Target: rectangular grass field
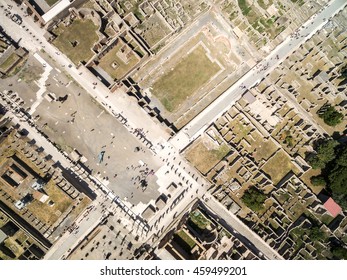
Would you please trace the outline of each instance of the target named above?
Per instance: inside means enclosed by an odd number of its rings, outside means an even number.
[[[181,104],[190,96],[195,93],[198,89],[210,80],[220,69],[219,65],[213,62],[207,57],[205,49],[201,46],[198,46],[178,63],[173,69],[159,78],[152,86],[152,92],[160,101],[169,112],[173,112],[178,109]]]

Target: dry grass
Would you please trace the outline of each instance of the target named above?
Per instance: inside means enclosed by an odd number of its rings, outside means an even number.
[[[152,92],[160,101],[163,104],[167,111],[172,112],[176,111],[184,101],[198,90],[202,86],[210,80],[221,68],[215,63],[214,63],[207,57],[205,49],[201,46],[200,45],[185,57],[184,56],[176,66],[167,73],[160,77],[152,86]]]
[[[56,32],[58,36],[53,42],[54,46],[55,45],[64,53],[77,65],[81,61],[88,61],[93,55],[92,49],[93,45],[97,42],[99,38],[96,32],[98,28],[91,20],[81,20],[75,19],[72,24],[67,27],[61,25]],[[76,41],[78,42],[77,46],[73,47],[72,43]]]
[[[5,71],[11,67],[12,67],[13,64],[17,62],[20,58],[16,53],[12,53],[0,66],[0,68],[4,70]]]
[[[290,159],[288,155],[282,150],[281,150],[275,154],[262,168],[271,178],[275,186],[291,169],[295,174],[297,171],[294,165],[292,164]]]
[[[195,144],[185,153],[185,157],[203,174],[207,174],[210,169],[211,169],[227,155],[230,149],[225,143],[212,149],[207,147],[201,140]]]
[[[271,139],[264,142],[264,141],[256,144],[257,146],[257,150],[254,154],[254,156],[255,160],[259,162],[262,159],[268,159],[277,149],[277,147],[274,142]]]
[[[32,82],[39,79],[40,78],[42,73],[44,72],[42,67],[35,65],[26,65],[21,71],[19,74],[19,78],[28,83]]]
[[[138,26],[142,31],[142,34],[141,34],[149,46],[152,47],[157,44],[157,43],[171,32],[169,28],[166,23],[165,24],[157,14],[153,14],[150,18],[145,21]]]
[[[316,194],[316,195],[320,193],[320,191],[325,187],[323,186],[315,186],[311,184],[310,178],[314,176],[320,175],[321,171],[322,170],[316,169],[310,169],[301,176],[302,181],[312,190],[312,192]]]
[[[232,130],[233,132],[236,136],[234,140],[234,142],[238,143],[241,139],[246,138],[246,137],[250,132],[252,128],[251,126],[243,123],[242,122],[241,118],[238,120],[236,120],[232,122],[233,128]]]
[[[8,237],[4,242],[4,243],[8,249],[9,248],[16,256],[17,259],[24,251],[24,250],[12,237]]]
[[[118,42],[100,61],[100,62],[99,66],[105,70],[113,79],[120,79],[137,64],[140,60],[140,58],[132,51],[129,52],[128,63],[126,63],[116,54],[120,51],[121,47],[125,45],[123,42],[118,41]],[[116,68],[113,68],[112,65],[114,63],[118,64]],[[127,50],[128,52],[128,47]]]
[[[64,213],[73,202],[73,200],[64,192],[60,188],[55,185],[53,181],[51,181],[45,186],[44,190],[49,197],[49,199],[45,203],[35,200],[26,207],[31,211],[35,216],[43,222],[50,225],[54,224],[58,219],[60,215],[57,215],[59,210],[60,213]],[[54,206],[49,206],[48,203],[51,199],[54,203]]]

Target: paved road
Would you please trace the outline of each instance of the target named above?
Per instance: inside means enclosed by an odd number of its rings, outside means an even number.
[[[64,258],[69,250],[74,248],[79,242],[97,226],[104,217],[101,211],[101,206],[96,207],[93,203],[93,208],[88,215],[88,220],[82,216],[86,211],[81,215],[79,219],[74,223],[79,227],[71,232],[67,231],[59,239],[50,249],[45,256],[44,259],[58,260]]]
[[[233,234],[238,238],[253,252],[257,252],[259,251],[269,259],[282,259],[284,258],[280,255],[272,248],[262,239],[237,218],[234,214],[231,213],[212,196],[210,194],[206,194],[207,202],[205,199],[205,204],[209,207],[210,211],[211,211],[218,215],[219,218],[224,220],[229,226],[233,228],[236,232],[232,231],[232,235]]]
[[[105,202],[95,201],[89,206],[86,209],[76,220],[74,223],[74,229],[70,231],[66,231],[63,235],[50,249],[45,256],[44,259],[56,260],[60,259],[64,259],[68,256],[69,252],[73,249],[96,227],[107,217],[109,213],[113,213],[114,217],[113,219],[127,219],[126,215],[117,205],[113,203],[109,200],[104,200]],[[106,195],[102,197],[106,199]]]
[[[206,180],[202,177],[187,163],[180,160],[176,151],[168,145],[160,154],[163,158],[167,158],[167,165],[160,169],[158,173],[165,174],[167,179],[178,184],[177,192],[173,195],[164,208],[156,213],[149,221],[150,230],[147,236],[150,238],[147,242],[153,243],[151,239],[153,235],[161,236],[179,214],[187,210],[197,198],[208,198],[207,205],[211,210],[227,223],[229,227],[236,230],[233,234],[240,240],[254,253],[260,257],[262,253],[267,259],[284,259],[273,249],[255,233],[246,226],[243,222],[230,212],[221,204],[212,197],[207,191],[210,185]],[[158,174],[158,178],[163,178],[162,174]]]
[[[270,55],[254,67],[238,81],[233,85],[217,99],[198,115],[188,124],[173,138],[170,141],[177,149],[181,150],[203,133],[204,130],[234,104],[248,88],[251,88],[256,85],[302,44],[311,37],[327,23],[329,19],[335,15],[344,8],[347,4],[346,0],[333,0],[329,5],[324,7],[318,14],[311,17],[303,26],[284,41],[273,50]]]

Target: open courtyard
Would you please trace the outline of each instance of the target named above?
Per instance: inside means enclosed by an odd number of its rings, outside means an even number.
[[[76,19],[68,26],[61,24],[57,30],[54,30],[54,32],[57,37],[52,43],[57,47],[71,59],[73,63],[77,64],[83,61],[87,62],[93,55],[92,46],[97,42],[99,38],[97,33],[98,27],[94,24],[92,20],[82,20]]]
[[[115,43],[110,49],[100,60],[99,66],[105,71],[114,79],[120,79],[136,65],[142,58],[126,44],[122,40],[121,38],[118,38]]]
[[[230,150],[230,148],[225,144],[218,145],[211,140],[206,137],[198,140],[185,152],[185,156],[187,160],[191,162],[193,166],[195,166],[202,174],[206,174],[219,162],[227,155]]]
[[[297,172],[297,170],[291,161],[289,156],[282,150],[280,150],[271,158],[269,160],[262,168],[266,173],[270,175],[271,179],[275,186],[289,171]]]

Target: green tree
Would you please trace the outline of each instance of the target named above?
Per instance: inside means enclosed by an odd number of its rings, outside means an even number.
[[[308,161],[312,168],[316,169],[320,168],[324,168],[326,164],[327,163],[331,161],[335,158],[335,148],[338,144],[338,142],[332,139],[326,139],[319,143],[316,149],[316,154],[308,158]]]
[[[323,241],[326,237],[325,233],[317,226],[313,226],[315,227],[312,227],[309,234],[310,238],[314,241]]]
[[[255,187],[251,187],[245,192],[241,199],[242,199],[243,203],[252,210],[255,211],[260,211],[262,208],[263,210],[263,205],[266,199],[266,195],[261,191]]]
[[[347,146],[346,146],[342,148],[339,152],[338,159],[337,157],[336,163],[341,166],[347,166]]]
[[[312,155],[312,156],[307,159],[309,160],[307,160],[309,164],[310,164],[313,169],[317,169],[324,168],[326,163],[321,160],[320,159],[317,155]]]
[[[323,176],[320,175],[318,176],[311,177],[310,182],[311,180],[311,183],[315,186],[325,186],[326,184],[326,182]]]
[[[318,146],[316,150],[318,155],[321,160],[327,163],[327,162],[332,161],[335,157],[335,148],[338,144],[338,142],[332,139],[327,139],[329,140],[324,141]]]
[[[347,249],[342,247],[333,247],[331,250],[331,252],[333,255],[335,259],[342,260],[347,260]]]
[[[325,105],[317,112],[320,118],[322,118],[327,125],[331,126],[335,126],[341,122],[344,116],[344,115],[336,110],[332,105],[328,104],[329,105]]]
[[[311,164],[312,168],[322,168],[322,173],[318,176],[311,177],[311,183],[314,185],[326,185],[333,198],[343,209],[347,209],[347,144],[339,144],[335,141],[331,139],[326,139],[318,143],[316,149],[316,154],[306,160]]]
[[[329,187],[331,188],[332,192],[336,194],[337,195],[347,195],[347,166],[336,166],[328,176],[329,180]]]

